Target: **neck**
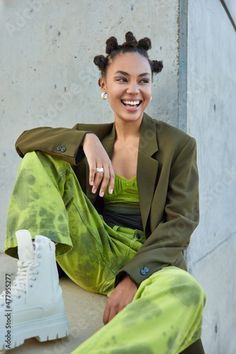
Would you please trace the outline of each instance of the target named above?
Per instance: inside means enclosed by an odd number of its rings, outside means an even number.
[[[130,139],[139,137],[140,133],[140,128],[142,120],[142,117],[139,119],[135,121],[126,121],[116,117],[115,120],[115,126],[117,138],[117,140],[126,141]]]

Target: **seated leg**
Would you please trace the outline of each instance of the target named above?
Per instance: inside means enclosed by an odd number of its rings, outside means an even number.
[[[123,310],[115,316],[112,320],[75,350],[72,354],[81,354],[85,353],[96,354],[166,354],[175,354],[180,353],[200,338],[201,332],[201,326],[202,312],[205,300],[204,292],[196,280],[188,273],[176,267],[167,267],[155,273],[143,282],[140,286],[132,302]]]

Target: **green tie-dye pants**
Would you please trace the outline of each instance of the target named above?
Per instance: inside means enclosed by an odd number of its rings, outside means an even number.
[[[7,235],[5,245],[6,253],[15,256],[17,244],[14,232],[19,229],[27,229],[34,235],[41,234],[47,236],[56,243],[57,261],[72,280],[83,288],[89,291],[109,295],[114,286],[115,275],[121,267],[131,259],[142,245],[145,238],[143,232],[119,226],[111,227],[107,225],[83,192],[74,172],[68,163],[39,152],[30,152],[24,157],[19,169],[15,186],[10,202],[9,207],[7,226]],[[203,290],[195,279],[188,273],[171,265],[155,273],[141,283],[132,302],[94,335],[79,346],[73,353],[80,354],[172,354],[179,353],[198,339],[201,333],[201,319],[205,298]]]

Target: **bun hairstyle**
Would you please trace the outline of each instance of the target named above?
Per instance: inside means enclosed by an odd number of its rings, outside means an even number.
[[[163,65],[162,61],[154,60],[150,60],[147,52],[151,47],[151,40],[146,37],[141,39],[137,41],[132,32],[127,32],[125,35],[125,41],[123,44],[119,45],[117,41],[116,37],[112,36],[107,39],[106,44],[106,56],[102,55],[98,55],[94,57],[94,64],[98,67],[103,77],[106,73],[106,70],[109,64],[109,60],[114,59],[118,54],[130,52],[134,52],[138,53],[146,58],[149,62],[151,68],[152,74],[156,74],[162,71]]]

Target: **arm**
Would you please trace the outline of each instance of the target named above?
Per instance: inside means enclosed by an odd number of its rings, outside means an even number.
[[[40,151],[48,154],[54,157],[64,160],[72,165],[76,165],[85,155],[89,166],[89,184],[93,187],[92,191],[94,195],[100,186],[100,195],[102,197],[108,185],[111,194],[114,188],[114,172],[108,155],[101,143],[98,137],[103,137],[112,126],[108,124],[92,125],[87,125],[88,128],[92,127],[93,131],[87,130],[80,130],[86,126],[77,124],[74,128],[58,128],[42,127],[29,130],[22,133],[16,142],[16,149],[19,155],[22,157],[28,152],[33,151]],[[104,168],[104,174],[97,174],[95,168],[99,166]]]
[[[57,157],[63,159],[73,165],[77,164],[77,158],[83,156],[81,147],[85,136],[89,131],[82,131],[74,129],[62,128],[57,128],[43,127],[41,128],[37,128],[25,131],[20,135],[16,142],[16,149],[19,155],[22,157],[28,152],[37,150],[42,152],[47,153],[54,157]]]
[[[198,174],[196,160],[196,144],[194,138],[188,138],[184,145],[180,150],[172,163],[170,171],[167,196],[163,219],[151,233],[135,256],[128,264],[123,267],[117,275],[116,284],[122,279],[125,274],[128,274],[133,281],[138,285],[152,274],[166,266],[173,265],[181,268],[185,268],[183,253],[189,243],[191,234],[198,224],[199,219],[198,200]],[[152,214],[156,210],[151,210]]]

